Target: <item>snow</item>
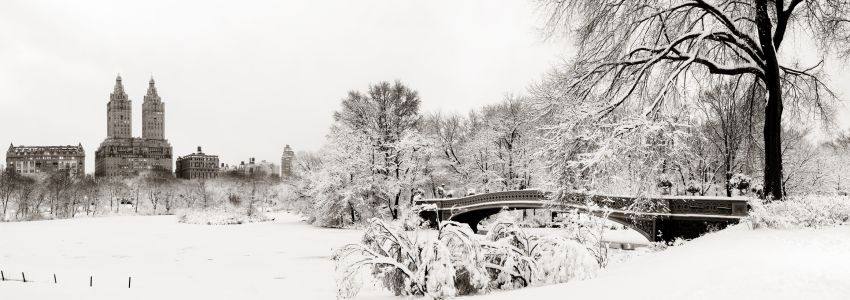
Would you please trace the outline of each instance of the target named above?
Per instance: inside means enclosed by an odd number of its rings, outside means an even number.
[[[358,230],[324,229],[305,224],[297,215],[281,213],[273,215],[276,221],[236,225],[195,225],[178,223],[175,216],[110,217],[11,223],[0,223],[0,266],[7,278],[20,279],[20,272],[26,272],[27,280],[35,283],[0,282],[0,299],[287,299],[335,299],[334,265],[329,258],[334,248],[358,241],[363,233]],[[89,275],[93,275],[94,287],[88,288]],[[57,273],[58,284],[53,284],[52,273]],[[128,276],[132,276],[132,288],[127,288]]]
[[[330,229],[309,226],[293,213],[270,214],[276,221],[235,225],[198,225],[178,223],[174,216],[126,216],[11,223],[0,223],[0,266],[7,278],[20,280],[20,272],[25,272],[29,282],[10,281],[0,282],[0,299],[335,299],[334,266],[330,256],[335,248],[361,240],[362,230]],[[720,298],[779,299],[850,299],[850,226],[792,229],[751,229],[744,223],[659,252],[643,250],[622,252],[634,253],[628,259],[611,264],[594,279],[465,297],[474,300],[523,299],[624,299],[716,299]],[[367,287],[357,299],[396,299],[387,292]],[[616,231],[610,237],[639,238],[629,231]],[[94,287],[88,287],[88,277],[94,275]],[[127,288],[127,276],[132,276],[132,288]],[[52,273],[57,273],[58,285],[52,282]],[[555,229],[539,229],[533,231],[550,232]]]
[[[503,292],[468,298],[476,300],[522,299],[754,299],[850,299],[850,226],[844,226],[815,229],[772,230],[768,229],[750,230],[745,223],[732,227],[659,252],[650,253],[636,257],[624,263],[611,265],[594,279],[541,287]]]

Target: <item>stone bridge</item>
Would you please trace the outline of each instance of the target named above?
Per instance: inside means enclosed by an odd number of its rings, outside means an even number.
[[[430,199],[417,200],[416,204],[434,206],[421,212],[421,216],[435,225],[441,221],[448,220],[467,223],[475,232],[480,221],[505,209],[546,209],[551,211],[553,219],[559,213],[574,211],[592,214],[617,222],[637,231],[650,241],[671,241],[677,238],[695,238],[713,229],[720,229],[737,222],[748,215],[747,199],[742,197],[662,196],[641,199],[625,196],[598,195],[579,193],[567,193],[556,195],[535,190],[518,190],[482,194],[456,198]]]

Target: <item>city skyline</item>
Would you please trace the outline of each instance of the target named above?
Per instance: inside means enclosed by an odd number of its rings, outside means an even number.
[[[197,146],[219,155],[224,163],[235,164],[254,156],[259,160],[278,161],[286,143],[296,151],[319,149],[332,121],[331,114],[350,90],[365,90],[372,82],[400,80],[421,94],[423,112],[466,113],[472,109],[501,100],[505,94],[522,94],[530,84],[566,56],[569,49],[564,41],[545,41],[538,28],[534,5],[521,1],[492,6],[475,3],[453,5],[453,10],[444,10],[448,2],[418,2],[403,6],[390,1],[372,1],[372,6],[344,2],[325,3],[258,1],[245,5],[224,2],[199,4],[150,1],[143,3],[100,1],[73,4],[61,2],[13,1],[0,4],[0,65],[0,87],[5,110],[18,112],[0,119],[0,143],[23,145],[53,145],[82,143],[87,152],[86,164],[94,167],[94,151],[106,136],[106,105],[116,73],[123,77],[127,94],[134,103],[141,102],[150,76],[156,78],[158,90],[168,110],[167,138],[172,144],[175,157],[192,153]],[[140,135],[140,111],[133,111],[134,135]],[[316,22],[332,18],[335,24],[348,24],[346,29]],[[392,42],[395,47],[371,47],[382,42]],[[285,12],[285,18],[262,12]],[[185,15],[198,16],[191,22],[185,22]]]
[[[276,162],[287,143],[296,151],[319,149],[341,101],[349,90],[363,90],[375,82],[400,80],[421,94],[423,112],[464,113],[479,107],[500,101],[506,94],[523,95],[527,87],[573,54],[568,39],[546,40],[538,27],[540,16],[533,4],[521,1],[492,6],[471,3],[446,11],[446,2],[440,1],[395,5],[391,1],[373,0],[374,7],[341,2],[325,3],[257,1],[248,6],[224,3],[199,7],[190,3],[96,1],[76,4],[48,1],[11,1],[0,4],[0,60],[0,87],[4,109],[13,112],[0,119],[0,143],[23,145],[82,145],[88,152],[86,164],[94,167],[94,151],[106,135],[104,111],[114,77],[120,73],[124,78],[127,92],[131,100],[141,102],[151,76],[155,77],[169,116],[168,136],[176,156],[191,154],[198,145],[221,157],[223,163],[236,164],[251,157]],[[825,71],[840,99],[845,99],[850,87],[838,83],[848,80],[845,64],[827,60]],[[816,57],[803,40],[791,40],[783,55],[802,56],[804,65],[813,64]],[[842,107],[836,120],[838,130],[850,125],[846,107]],[[338,28],[315,21],[331,17],[351,28]],[[140,135],[141,112],[133,112],[134,135]],[[187,23],[182,16],[196,12],[205,13]],[[280,18],[262,11],[287,12],[287,18]],[[114,11],[132,11],[135,18],[125,18]],[[392,40],[394,47],[371,47]],[[98,20],[96,27],[88,20]]]

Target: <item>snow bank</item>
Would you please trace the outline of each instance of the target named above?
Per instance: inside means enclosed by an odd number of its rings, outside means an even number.
[[[751,201],[751,210],[749,219],[754,228],[774,228],[783,229],[812,227],[816,228],[846,224],[850,224],[850,197],[844,196],[829,196],[812,195],[801,197],[792,197],[782,201],[773,201],[769,203],[764,203],[758,200]]]
[[[255,211],[249,215],[244,210],[238,209],[231,209],[227,210],[221,209],[214,209],[204,210],[188,209],[186,210],[179,210],[177,213],[177,219],[179,223],[214,225],[230,225],[269,221],[274,219],[267,216],[263,213],[259,211]]]
[[[496,293],[463,299],[478,300],[525,299],[850,299],[850,225],[814,229],[810,228],[750,230],[746,224],[740,224],[717,232],[711,233],[667,250],[644,254],[621,264],[611,265],[592,279],[561,284]]]

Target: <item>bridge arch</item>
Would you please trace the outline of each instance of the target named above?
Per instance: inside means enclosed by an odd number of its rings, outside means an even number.
[[[638,232],[650,241],[671,241],[677,238],[694,238],[714,228],[721,228],[736,222],[742,217],[747,215],[747,203],[745,198],[693,197],[661,197],[649,199],[664,207],[669,207],[668,211],[644,212],[632,212],[625,209],[636,198],[623,196],[591,195],[576,193],[562,195],[560,200],[553,208],[548,200],[547,194],[536,190],[523,190],[490,193],[457,198],[417,200],[417,204],[428,205],[432,209],[423,211],[420,215],[435,226],[441,221],[450,220],[468,224],[476,233],[478,222],[503,210],[530,209],[552,209],[554,213],[576,210],[582,213],[602,217],[625,226]],[[591,201],[605,207],[615,207],[596,211],[587,209],[584,201]]]

